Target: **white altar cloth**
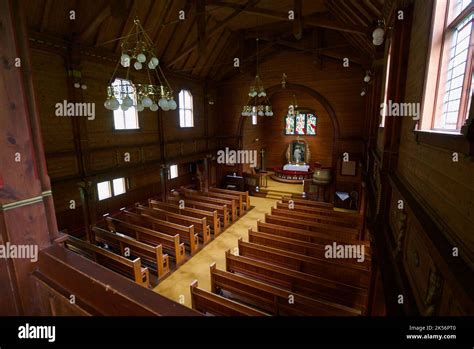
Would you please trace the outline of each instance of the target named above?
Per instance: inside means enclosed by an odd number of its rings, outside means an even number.
[[[283,166],[283,170],[290,171],[308,172],[308,171],[310,167],[309,165],[288,164],[287,164]]]

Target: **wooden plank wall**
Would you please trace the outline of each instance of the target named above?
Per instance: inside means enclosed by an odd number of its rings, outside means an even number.
[[[461,256],[474,266],[474,236],[473,232],[474,220],[474,163],[469,159],[460,154],[459,162],[453,162],[451,151],[416,143],[412,130],[414,125],[412,119],[404,118],[402,126],[401,140],[399,152],[398,174],[410,184],[418,197],[423,198],[423,204],[433,217],[443,228],[452,244],[459,247]],[[410,54],[408,58],[408,73],[405,98],[405,102],[422,102],[425,68],[429,42],[431,21],[431,7],[415,1],[414,14],[414,21],[411,39]]]
[[[288,83],[305,85],[320,93],[327,99],[334,109],[340,126],[341,133],[338,148],[341,153],[346,151],[353,154],[363,154],[364,148],[362,139],[365,114],[365,98],[359,96],[363,86],[364,72],[360,66],[354,64],[347,68],[343,68],[342,61],[325,59],[321,68],[314,64],[312,55],[305,55],[299,52],[283,52],[261,63],[260,74],[266,88],[281,84],[282,74],[286,73]],[[249,117],[245,120],[242,143],[244,149],[257,149],[266,148],[266,167],[273,167],[282,166],[285,162],[285,154],[288,143],[297,137],[284,136],[284,116],[295,93],[299,106],[314,109],[318,116],[318,135],[314,137],[303,137],[309,142],[312,155],[311,162],[320,161],[325,166],[331,166],[333,154],[333,127],[328,115],[319,102],[305,92],[288,90],[275,93],[272,99],[274,117],[259,117],[258,125],[252,125]],[[217,110],[225,110],[226,117],[222,120],[223,126],[218,130],[219,134],[238,134],[239,121],[242,104],[246,103],[248,90],[253,80],[250,73],[238,75],[234,78],[219,85]],[[255,142],[258,137],[259,141]]]
[[[31,50],[34,78],[49,175],[51,179],[59,229],[73,230],[83,225],[83,217],[78,182],[85,180],[95,183],[123,176],[127,178],[129,185],[127,194],[98,202],[96,209],[97,217],[161,192],[160,167],[163,162],[180,164],[180,177],[172,183],[176,185],[184,185],[192,181],[193,176],[189,174],[189,163],[204,158],[209,144],[212,148],[214,142],[208,142],[208,121],[204,101],[204,84],[201,80],[187,79],[180,76],[167,76],[175,91],[175,99],[180,89],[191,89],[194,102],[194,127],[183,129],[179,128],[179,118],[177,110],[161,113],[163,132],[160,132],[159,113],[147,111],[138,114],[140,129],[136,131],[131,130],[119,131],[114,130],[112,113],[103,107],[107,84],[115,68],[115,62],[93,59],[87,56],[82,56],[79,68],[82,72],[81,83],[88,85],[86,90],[72,88],[76,96],[77,102],[95,103],[95,120],[88,121],[86,117],[81,117],[77,125],[84,161],[84,174],[80,169],[80,158],[76,151],[74,137],[74,123],[71,117],[55,117],[55,104],[64,100],[72,101],[71,93],[68,89],[67,55],[35,48]],[[131,76],[134,81],[147,81],[147,77],[131,71]],[[130,153],[130,163],[124,162],[124,156],[126,152]],[[70,210],[70,200],[75,200],[76,210]],[[125,77],[125,70],[119,70],[118,76]],[[164,158],[162,158],[162,143],[164,147]]]

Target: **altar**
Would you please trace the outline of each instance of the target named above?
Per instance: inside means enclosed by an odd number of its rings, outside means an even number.
[[[310,166],[305,164],[291,164],[291,163],[283,166],[283,170],[286,171],[304,172],[308,172],[310,170]]]

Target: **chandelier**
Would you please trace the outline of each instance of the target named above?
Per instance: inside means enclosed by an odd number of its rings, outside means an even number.
[[[272,108],[263,84],[260,77],[258,73],[258,37],[257,39],[256,58],[257,72],[254,81],[249,90],[247,103],[243,106],[241,114],[243,116],[273,116]]]
[[[129,33],[121,44],[121,56],[107,87],[107,98],[104,104],[105,108],[109,110],[117,110],[120,108],[125,111],[134,106],[139,113],[148,107],[151,111],[157,111],[160,107],[163,111],[174,110],[178,107],[173,96],[173,91],[160,66],[159,61],[154,52],[153,43],[141,25],[139,20],[135,19],[134,24]],[[132,63],[135,70],[140,71],[145,64],[149,83],[132,83],[128,79]],[[120,65],[127,69],[125,80],[120,79],[116,80],[116,73]],[[155,75],[159,84],[157,85],[152,82],[152,75]]]

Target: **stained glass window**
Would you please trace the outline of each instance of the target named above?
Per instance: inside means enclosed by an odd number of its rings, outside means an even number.
[[[313,112],[309,111],[300,111],[294,115],[288,114],[285,118],[285,135],[317,135],[317,116]]]

